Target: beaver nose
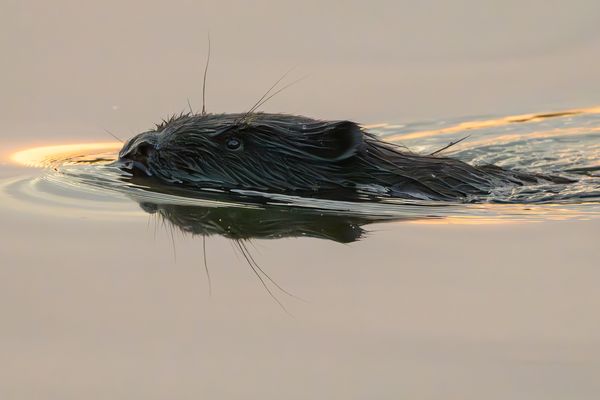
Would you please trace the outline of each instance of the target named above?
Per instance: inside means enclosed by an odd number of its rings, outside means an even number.
[[[132,170],[132,172],[141,171],[150,177],[152,174],[148,167],[148,163],[149,159],[156,149],[153,145],[147,142],[141,142],[134,146],[125,153],[119,156],[119,160],[126,169]]]

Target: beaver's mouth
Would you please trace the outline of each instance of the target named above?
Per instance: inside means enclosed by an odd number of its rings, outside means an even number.
[[[153,134],[149,133],[142,133],[129,140],[123,147],[119,153],[119,157],[116,163],[119,168],[130,171],[135,176],[143,175],[148,176],[152,176],[149,167],[149,161],[150,159],[156,151],[155,141]]]
[[[142,162],[125,158],[120,158],[117,162],[117,167],[130,171],[133,175],[137,175],[143,172],[147,176],[153,176],[147,165]]]

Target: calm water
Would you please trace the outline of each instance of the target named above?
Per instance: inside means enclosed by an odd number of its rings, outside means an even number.
[[[0,0],[0,138],[0,399],[399,399],[597,399],[600,392],[599,266],[600,201],[600,2],[593,0],[554,2],[535,0],[378,1],[226,2],[177,0],[161,3],[109,0],[91,3]],[[473,163],[485,163],[579,178],[574,185],[544,185],[494,193],[471,204],[385,201],[352,203],[244,193],[228,196],[212,191],[189,197],[132,183],[108,165],[120,147],[104,130],[125,138],[145,130],[167,114],[202,106],[201,86],[208,30],[213,44],[206,92],[209,112],[240,112],[248,109],[281,74],[296,64],[286,82],[309,73],[310,77],[273,98],[262,110],[361,122],[385,139],[426,154],[470,134],[445,154]]]
[[[185,398],[191,394],[230,397],[253,396],[391,398],[400,392],[422,398],[493,391],[492,399],[516,394],[561,398],[584,388],[592,393],[600,389],[593,372],[600,368],[597,278],[597,241],[600,224],[600,108],[570,112],[408,124],[380,124],[369,127],[385,138],[426,154],[469,133],[470,137],[447,153],[470,162],[493,162],[507,167],[565,174],[580,179],[572,185],[543,185],[492,194],[475,204],[389,201],[353,203],[261,194],[175,193],[129,182],[124,174],[107,164],[116,157],[120,143],[34,147],[14,153],[2,172],[1,193],[3,229],[1,310],[4,320],[2,349],[6,356],[3,373],[9,380],[8,392],[24,398],[56,394],[57,398],[93,390],[100,397],[113,395],[158,398],[175,393]],[[266,205],[252,201],[257,196],[268,201]],[[274,388],[266,380],[279,382]]]

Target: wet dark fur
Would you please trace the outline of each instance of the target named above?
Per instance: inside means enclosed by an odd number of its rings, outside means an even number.
[[[384,196],[412,199],[451,200],[467,201],[470,196],[486,195],[495,188],[534,184],[544,180],[565,183],[570,181],[559,177],[550,177],[503,169],[493,165],[473,166],[452,158],[415,154],[404,148],[380,140],[351,121],[321,121],[299,116],[280,114],[254,113],[250,115],[236,114],[183,115],[163,122],[153,130],[139,134],[127,142],[119,153],[119,161],[124,168],[165,181],[190,187],[206,188],[254,190],[306,195],[328,195],[349,196],[353,193],[364,192]]]

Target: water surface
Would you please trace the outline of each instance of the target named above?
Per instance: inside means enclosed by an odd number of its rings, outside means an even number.
[[[591,0],[552,2],[537,0],[403,2],[383,0],[375,4],[357,1],[253,2],[174,1],[159,3],[108,0],[94,3],[21,1],[5,0],[1,6],[0,121],[0,399],[248,399],[597,399],[600,392],[599,238],[598,198],[599,124],[600,2]],[[259,203],[248,194],[183,196],[134,184],[106,165],[121,145],[103,131],[107,129],[126,139],[169,114],[201,107],[207,31],[213,41],[206,96],[208,112],[245,112],[283,72],[298,64],[289,81],[308,72],[310,77],[268,101],[263,111],[295,113],[323,119],[351,119],[416,152],[429,153],[470,134],[444,153],[467,161],[578,177],[578,183],[498,192],[471,204],[432,204],[397,202],[331,202],[265,195]]]

